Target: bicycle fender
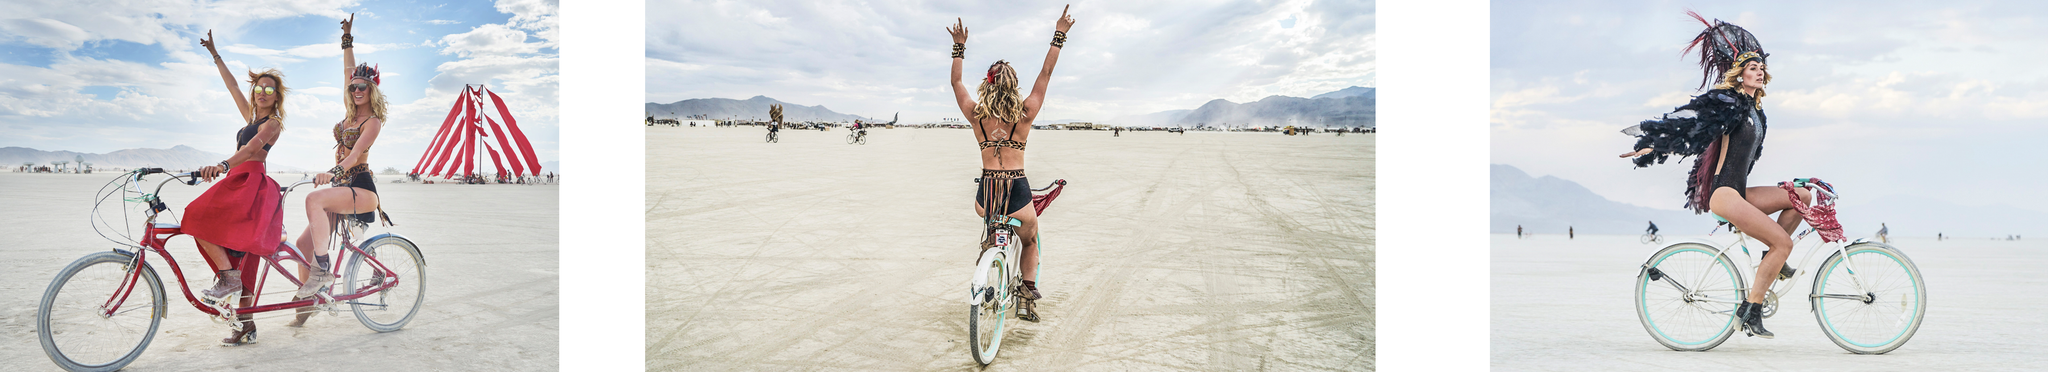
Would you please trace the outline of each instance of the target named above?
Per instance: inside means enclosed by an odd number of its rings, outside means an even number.
[[[970,281],[971,285],[969,295],[966,300],[967,304],[972,305],[979,303],[977,294],[988,285],[987,280],[987,276],[990,265],[996,258],[996,254],[1001,250],[992,248],[983,251],[981,257],[977,260],[976,269],[974,275]]]
[[[362,247],[372,246],[377,242],[384,239],[397,239],[411,245],[417,249],[419,246],[409,239],[395,233],[383,233],[366,240],[361,246]],[[420,256],[420,264],[423,266],[427,264],[423,249]]]

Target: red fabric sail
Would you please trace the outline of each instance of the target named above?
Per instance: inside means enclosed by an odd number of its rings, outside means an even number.
[[[485,120],[488,123],[492,133],[495,134],[499,148],[506,149],[507,155],[513,155],[510,145],[501,126],[496,121],[486,117]],[[513,174],[519,174],[523,176],[525,167],[520,162],[516,156],[510,159],[510,164]],[[505,169],[504,163],[500,162],[498,165],[501,171]]]
[[[503,98],[481,86],[465,86],[441,127],[415,167],[413,172],[433,176],[447,175],[453,177],[474,175],[482,171],[481,157],[489,155],[498,175],[522,176],[540,174],[541,166],[531,144],[517,124]],[[492,110],[497,114],[497,118],[489,117]],[[487,137],[496,137],[495,142]]]
[[[449,136],[454,123],[461,111],[461,107],[466,100],[467,96],[459,96],[457,102],[450,110],[443,123],[431,141],[426,153],[421,156],[413,169],[412,173],[427,173],[427,167],[435,152],[441,149],[442,144],[446,142]]]
[[[506,173],[504,163],[500,158],[498,151],[485,147],[497,168],[496,175],[502,176]]]
[[[507,108],[502,98],[485,88],[484,92],[490,96],[495,103],[497,109],[512,133],[514,139],[519,146],[520,152],[523,156],[529,168],[533,170],[534,174],[539,174],[541,167],[534,152],[530,143],[516,124],[516,121]]]

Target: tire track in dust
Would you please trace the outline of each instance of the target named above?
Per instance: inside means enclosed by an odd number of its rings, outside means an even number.
[[[1260,210],[1270,223],[1283,232],[1279,236],[1302,247],[1314,247],[1316,242],[1309,241],[1304,238],[1305,232],[1313,232],[1293,217],[1280,212],[1278,208],[1273,206],[1266,196],[1246,184],[1251,203],[1254,208]],[[1375,313],[1373,304],[1368,300],[1369,296],[1361,297],[1362,292],[1358,287],[1344,278],[1348,277],[1325,255],[1305,255],[1305,261],[1310,264],[1325,277],[1342,289],[1343,294],[1352,302],[1358,303],[1367,320],[1369,329],[1377,327],[1369,322]],[[1362,334],[1366,348],[1359,353],[1366,355],[1374,353],[1374,340],[1372,334]],[[1225,156],[1225,165],[1235,174],[1242,174],[1229,158]],[[1365,291],[1369,291],[1372,283],[1367,282]],[[1372,252],[1362,252],[1369,259]]]
[[[1126,246],[1139,248],[1116,261],[1110,268],[1110,272],[1098,276],[1085,287],[1086,291],[1075,300],[1078,304],[1075,313],[1082,316],[1075,325],[1062,334],[1068,335],[1053,342],[1060,350],[1052,356],[1051,361],[1074,363],[1057,369],[1068,369],[1089,365],[1084,358],[1087,353],[1076,351],[1086,347],[1094,332],[1117,308],[1127,284],[1140,267],[1132,263],[1138,259],[1157,257],[1154,253],[1174,246],[1161,244],[1153,244],[1162,229],[1148,228],[1133,236]],[[1195,205],[1205,203],[1215,188],[1202,188],[1188,197],[1168,207],[1166,211],[1148,216],[1155,222],[1166,222],[1169,217],[1177,216]],[[1176,155],[1155,181],[1152,189],[1156,190],[1168,180],[1182,157],[1193,148]],[[1148,191],[1145,197],[1148,202],[1152,193]]]

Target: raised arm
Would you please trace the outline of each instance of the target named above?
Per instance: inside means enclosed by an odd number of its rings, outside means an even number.
[[[968,31],[960,19],[956,17],[956,25],[948,27],[947,30],[951,36],[954,43],[955,52],[952,57],[950,82],[956,98],[956,102],[963,116],[963,120],[969,120],[971,124],[975,105],[972,95],[962,82],[962,71],[964,60],[964,44],[968,36]]]
[[[1024,103],[1026,118],[1035,118],[1041,108],[1045,93],[1058,58],[1064,39],[1064,35],[1075,21],[1067,14],[1067,7],[1063,7],[1062,16],[1056,23],[1056,38],[1050,48],[1030,94]]]
[[[356,65],[353,56],[352,43],[353,39],[352,32],[352,27],[354,15],[352,12],[349,19],[341,21],[341,27],[344,32],[342,46],[342,58],[344,75],[342,80],[343,84],[343,100],[349,99],[350,92],[347,87],[353,75],[353,69]]]
[[[214,38],[209,30],[206,38],[201,40],[201,44],[208,50],[228,90],[236,103],[236,107],[244,118],[244,123],[253,122],[253,109],[248,100],[240,91],[238,84],[217,52]]]

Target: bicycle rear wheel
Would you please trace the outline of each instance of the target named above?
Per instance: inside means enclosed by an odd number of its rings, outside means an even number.
[[[1852,352],[1862,354],[1880,354],[1895,350],[1912,337],[1923,319],[1925,304],[1924,282],[1915,265],[1899,250],[1880,243],[1865,242],[1853,245],[1824,261],[1814,283],[1811,301],[1816,318],[1826,335],[1837,345]]]
[[[1010,274],[1007,269],[1007,258],[999,250],[996,257],[986,268],[985,285],[973,292],[979,301],[970,306],[970,313],[968,317],[970,353],[978,364],[984,365],[991,364],[998,352],[1004,333],[1006,321],[1010,318],[1014,303],[1010,291]]]
[[[1733,310],[1746,293],[1735,264],[1723,255],[1718,255],[1714,247],[1698,243],[1676,243],[1659,251],[1648,260],[1639,273],[1635,296],[1638,315],[1647,332],[1662,345],[1678,351],[1703,351],[1711,349],[1722,343],[1739,329]]]
[[[166,302],[161,282],[151,267],[144,265],[135,286],[116,312],[110,316],[102,316],[99,311],[117,291],[127,275],[132,256],[124,252],[106,251],[85,256],[68,265],[55,277],[43,296],[36,314],[36,328],[42,348],[58,366],[70,371],[112,371],[121,369],[138,358],[150,343],[166,311]]]
[[[348,301],[354,315],[367,327],[378,332],[392,332],[403,328],[417,313],[423,303],[425,288],[424,277],[425,265],[423,257],[416,247],[406,239],[394,236],[373,238],[362,249],[393,272],[394,276],[387,276],[361,255],[352,256],[345,275],[345,286],[352,294],[362,289],[381,285],[387,280],[398,280],[394,286],[361,298]]]

